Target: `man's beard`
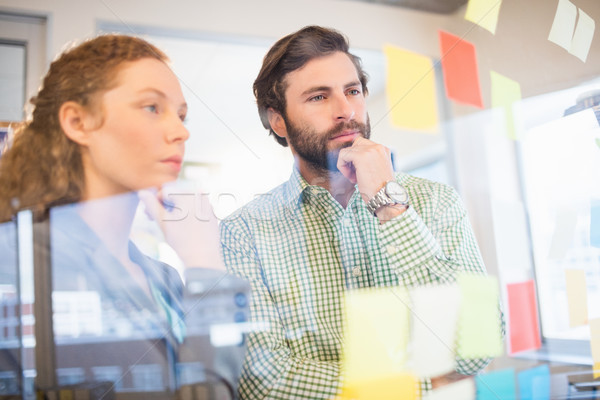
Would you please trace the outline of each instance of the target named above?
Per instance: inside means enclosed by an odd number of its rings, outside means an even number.
[[[346,147],[352,146],[352,142],[346,142],[342,143],[336,148],[328,149],[330,139],[334,137],[344,130],[358,130],[360,135],[369,140],[371,130],[369,117],[367,116],[366,124],[360,123],[354,120],[337,125],[326,133],[318,132],[310,127],[300,127],[295,125],[286,116],[284,119],[287,129],[289,143],[295,150],[298,156],[307,162],[314,168],[319,171],[326,172],[338,172],[337,163],[340,150]]]

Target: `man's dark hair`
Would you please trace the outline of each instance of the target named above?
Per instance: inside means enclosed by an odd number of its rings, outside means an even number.
[[[348,40],[344,35],[335,30],[317,26],[308,26],[282,38],[275,43],[264,57],[262,67],[253,85],[253,91],[256,98],[260,118],[263,125],[280,145],[287,147],[287,140],[275,134],[270,125],[268,118],[267,110],[271,108],[285,117],[285,110],[286,106],[285,95],[286,86],[285,78],[287,74],[300,68],[313,59],[329,55],[336,52],[342,52],[348,55],[356,68],[364,93],[368,93],[367,85],[368,75],[363,71],[360,58],[350,53]]]

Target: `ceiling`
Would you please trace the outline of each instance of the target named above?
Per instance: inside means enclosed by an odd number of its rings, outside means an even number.
[[[448,14],[453,13],[465,4],[466,4],[468,0],[358,0],[363,2],[383,4],[391,6],[404,7],[429,12],[441,14]]]

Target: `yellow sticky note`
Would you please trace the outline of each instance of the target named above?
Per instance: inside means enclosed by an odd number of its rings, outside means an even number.
[[[370,400],[374,399],[381,400],[395,400],[399,399],[406,400],[417,400],[419,397],[419,390],[416,379],[413,375],[407,374],[398,374],[396,375],[367,382],[351,383],[343,389],[341,398],[357,400]]]
[[[492,107],[494,108],[498,107],[504,110],[507,134],[510,139],[516,140],[517,136],[515,126],[515,121],[513,109],[513,104],[521,99],[521,89],[519,83],[494,71],[490,71],[491,79],[491,87]]]
[[[584,270],[567,269],[565,272],[566,288],[569,316],[569,326],[572,327],[584,325],[588,323],[587,292],[586,278]]]
[[[470,21],[486,29],[494,35],[496,30],[499,12],[502,0],[469,0],[465,16],[465,19]]]
[[[589,321],[590,331],[590,340],[591,350],[593,362],[593,370],[594,379],[600,377],[600,318],[596,318]]]
[[[434,70],[432,60],[428,57],[388,45],[384,47],[384,52],[387,58],[387,95],[392,124],[396,127],[432,133],[437,133],[438,117]]]
[[[497,279],[490,276],[467,274],[461,274],[457,279],[461,294],[457,336],[457,353],[460,357],[469,359],[474,358],[493,357],[501,355],[503,350],[499,304],[499,289]]]
[[[346,298],[346,318],[347,322],[343,355],[343,368],[346,385],[359,385],[365,382],[375,381],[404,373],[409,332],[409,312],[407,307],[409,300],[406,290],[399,288],[384,288],[373,290],[360,290],[349,293]]]

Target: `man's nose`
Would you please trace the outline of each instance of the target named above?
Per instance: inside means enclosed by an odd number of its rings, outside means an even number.
[[[352,120],[355,115],[355,111],[353,105],[349,102],[347,97],[344,95],[340,95],[336,100],[334,114],[336,120]]]

